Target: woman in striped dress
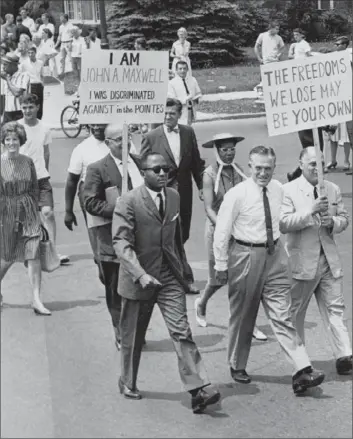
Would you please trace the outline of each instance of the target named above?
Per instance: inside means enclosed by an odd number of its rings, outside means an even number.
[[[26,134],[23,126],[16,122],[11,122],[4,124],[1,130],[2,153],[1,157],[0,196],[0,283],[9,269],[16,262],[26,262],[28,266],[28,272],[32,288],[33,296],[32,306],[35,313],[42,315],[51,315],[50,311],[46,309],[40,299],[41,281],[41,267],[39,255],[39,250],[41,226],[38,203],[38,197],[39,191],[36,173],[33,161],[28,157],[18,153],[21,145],[26,142]]]

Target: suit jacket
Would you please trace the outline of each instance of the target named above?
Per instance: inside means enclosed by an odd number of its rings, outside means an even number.
[[[184,278],[184,274],[186,267],[186,260],[182,242],[179,220],[179,195],[174,189],[166,188],[165,193],[166,197],[165,214],[163,221],[160,216],[155,204],[144,184],[119,198],[116,203],[113,219],[113,245],[120,263],[118,293],[123,297],[134,300],[148,300],[155,292],[154,288],[143,290],[138,281],[142,275],[147,274],[159,279],[164,255],[173,274],[184,288],[188,288]]]
[[[204,169],[205,161],[201,159],[194,130],[190,127],[185,125],[179,125],[180,145],[180,161],[178,165],[176,163],[163,128],[163,124],[157,128],[151,131],[144,136],[142,140],[141,151],[141,156],[148,152],[154,152],[159,153],[164,157],[171,169],[168,179],[167,187],[172,187],[178,190],[180,196],[181,210],[189,210],[191,217],[192,207],[192,175],[199,190],[202,189],[202,176]]]
[[[106,199],[105,189],[115,186],[118,188],[119,193],[121,193],[122,183],[122,176],[113,158],[108,154],[102,159],[88,166],[84,186],[84,202],[86,211],[93,216],[99,216],[112,221],[115,204],[108,203]],[[112,227],[111,222],[107,224],[92,228],[96,234],[98,245],[98,255],[100,260],[105,261],[113,261],[117,262],[117,258],[112,243]],[[131,154],[130,156],[139,168],[140,166],[139,158]]]
[[[341,277],[343,273],[339,255],[335,239],[335,234],[341,232],[347,228],[348,224],[348,214],[343,204],[342,198],[339,187],[333,183],[328,181],[324,181],[329,203],[329,212],[333,216],[334,224],[333,228],[321,227],[320,216],[311,214],[311,210],[313,202],[313,186],[302,176],[297,179],[284,185],[284,198],[281,211],[280,224],[280,228],[281,232],[287,234],[287,249],[292,270],[293,278],[301,280],[309,280],[314,279],[316,274],[320,255],[320,248],[322,246],[333,276],[335,279]]]

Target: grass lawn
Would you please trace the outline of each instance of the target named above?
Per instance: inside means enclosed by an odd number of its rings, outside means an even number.
[[[223,92],[240,91],[252,91],[255,86],[261,81],[260,72],[260,65],[254,53],[253,48],[248,48],[244,48],[245,56],[244,61],[240,64],[228,67],[218,67],[203,69],[193,69],[193,75],[197,80],[203,94],[210,94]],[[311,43],[312,50],[316,52],[319,48],[326,47],[333,49],[335,45],[327,43]],[[287,56],[290,44],[287,44],[284,53],[283,60],[288,59]],[[226,86],[224,90],[219,90],[219,86]]]
[[[201,101],[196,110],[205,113],[233,114],[244,113],[255,113],[264,112],[265,108],[263,104],[257,104],[255,99],[239,99],[237,100],[231,100],[207,101],[203,102]]]

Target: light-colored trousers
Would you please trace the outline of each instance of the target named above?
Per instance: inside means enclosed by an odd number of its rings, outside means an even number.
[[[229,266],[228,270],[229,286],[228,290],[230,310],[228,355],[229,364],[234,370],[246,369],[251,346],[253,332],[259,307],[261,301],[274,333],[287,358],[294,366],[294,373],[311,365],[305,348],[297,334],[292,321],[291,315],[290,286],[288,274],[287,256],[281,242],[277,243],[274,254],[270,255],[265,247],[248,247],[235,242],[231,244],[229,255]]]
[[[72,43],[70,42],[62,42],[60,48],[60,73],[63,74],[65,73],[66,57],[68,57],[68,58],[71,63],[71,51]]]
[[[352,350],[347,327],[344,321],[344,309],[345,311],[343,292],[343,277],[336,279],[333,276],[324,254],[321,254],[316,275],[313,280],[301,280],[293,279],[291,289],[293,321],[296,327],[299,336],[305,345],[305,329],[304,331],[305,318],[309,303],[313,295],[315,295],[324,326],[326,331],[336,359],[346,356],[352,355]]]

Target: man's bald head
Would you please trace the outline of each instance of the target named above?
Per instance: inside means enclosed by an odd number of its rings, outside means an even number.
[[[121,124],[108,124],[105,129],[105,138],[116,139],[114,138],[122,137],[123,135],[123,125]]]
[[[300,154],[299,158],[300,162],[307,161],[305,160],[310,160],[313,158],[317,159],[316,158],[316,151],[314,146],[310,146],[310,147],[303,148]],[[322,152],[321,154],[322,160],[324,159]]]

